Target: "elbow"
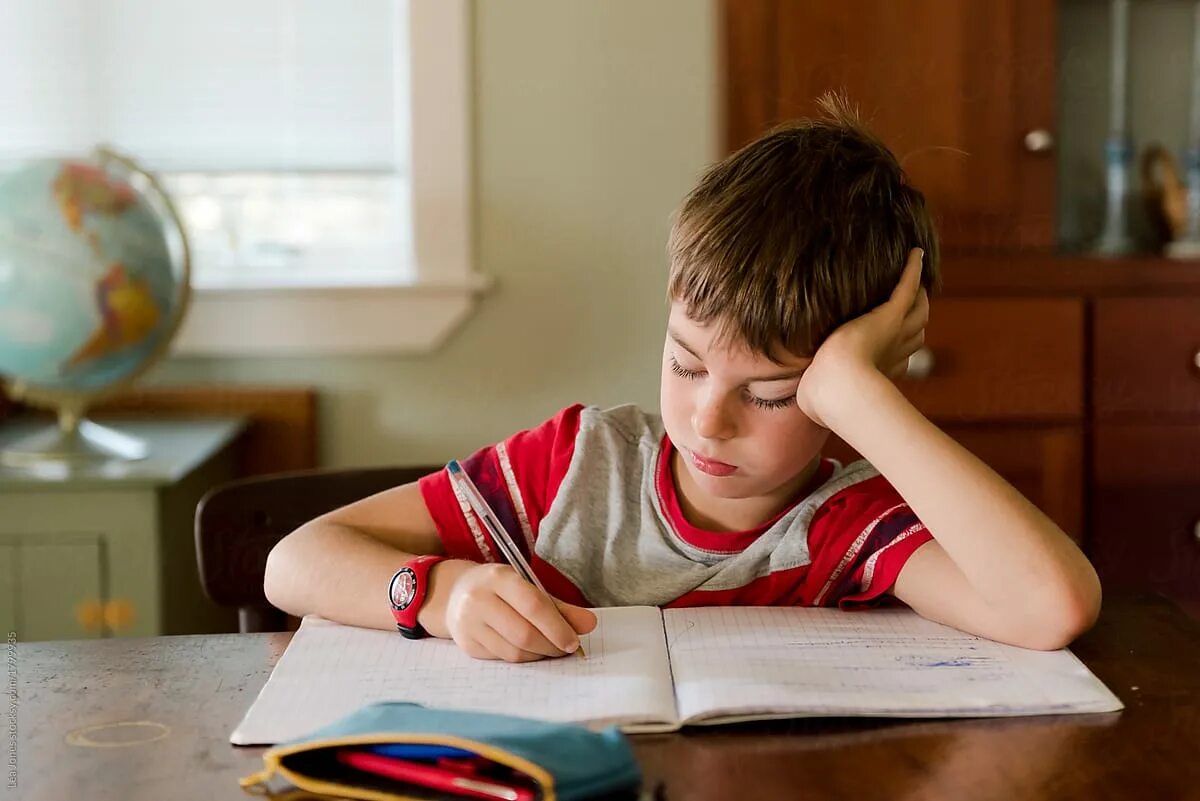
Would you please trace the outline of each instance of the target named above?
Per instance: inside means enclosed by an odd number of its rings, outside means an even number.
[[[302,615],[294,602],[291,590],[296,584],[296,561],[292,553],[295,543],[293,538],[297,532],[293,532],[275,544],[268,553],[263,578],[263,592],[266,599],[271,605],[289,614]]]
[[[1015,643],[1024,647],[1039,650],[1056,650],[1064,648],[1090,629],[1097,621],[1101,606],[1101,587],[1094,571],[1089,568],[1088,574],[1053,596],[1034,617],[1034,621],[1029,627],[1023,642]]]
[[[280,564],[279,549],[280,543],[276,543],[267,556],[263,578],[263,590],[264,596],[269,603],[277,608],[281,608],[281,602],[279,583]]]

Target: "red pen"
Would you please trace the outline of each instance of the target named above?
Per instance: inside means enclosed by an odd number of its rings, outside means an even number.
[[[457,794],[467,797],[486,799],[490,801],[535,801],[535,795],[530,789],[458,772],[446,766],[437,767],[366,752],[339,750],[336,755],[339,761],[354,768],[415,785]]]

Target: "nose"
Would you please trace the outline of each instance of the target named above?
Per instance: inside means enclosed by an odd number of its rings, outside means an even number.
[[[736,423],[722,396],[716,391],[702,394],[694,408],[692,416],[692,424],[695,432],[701,438],[722,440],[732,438],[736,433]]]

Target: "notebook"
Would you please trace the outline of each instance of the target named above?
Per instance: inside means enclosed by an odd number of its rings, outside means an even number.
[[[1122,703],[1068,650],[1041,652],[1004,645],[957,631],[900,608],[845,612],[834,609],[767,607],[720,607],[660,610],[654,607],[598,608],[598,628],[581,638],[588,655],[521,664],[472,659],[447,639],[408,640],[392,632],[351,627],[307,616],[229,741],[241,745],[267,745],[298,738],[371,702],[393,700],[603,726],[614,724],[631,733],[672,731],[682,727],[759,719],[822,716],[961,717],[1107,712],[1122,709]]]

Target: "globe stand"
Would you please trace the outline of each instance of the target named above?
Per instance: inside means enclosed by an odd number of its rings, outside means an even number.
[[[0,451],[0,463],[15,467],[37,467],[49,464],[75,466],[91,465],[112,460],[136,461],[148,457],[148,446],[144,441],[114,429],[87,420],[78,412],[61,408],[58,412],[58,424],[26,436]]]

